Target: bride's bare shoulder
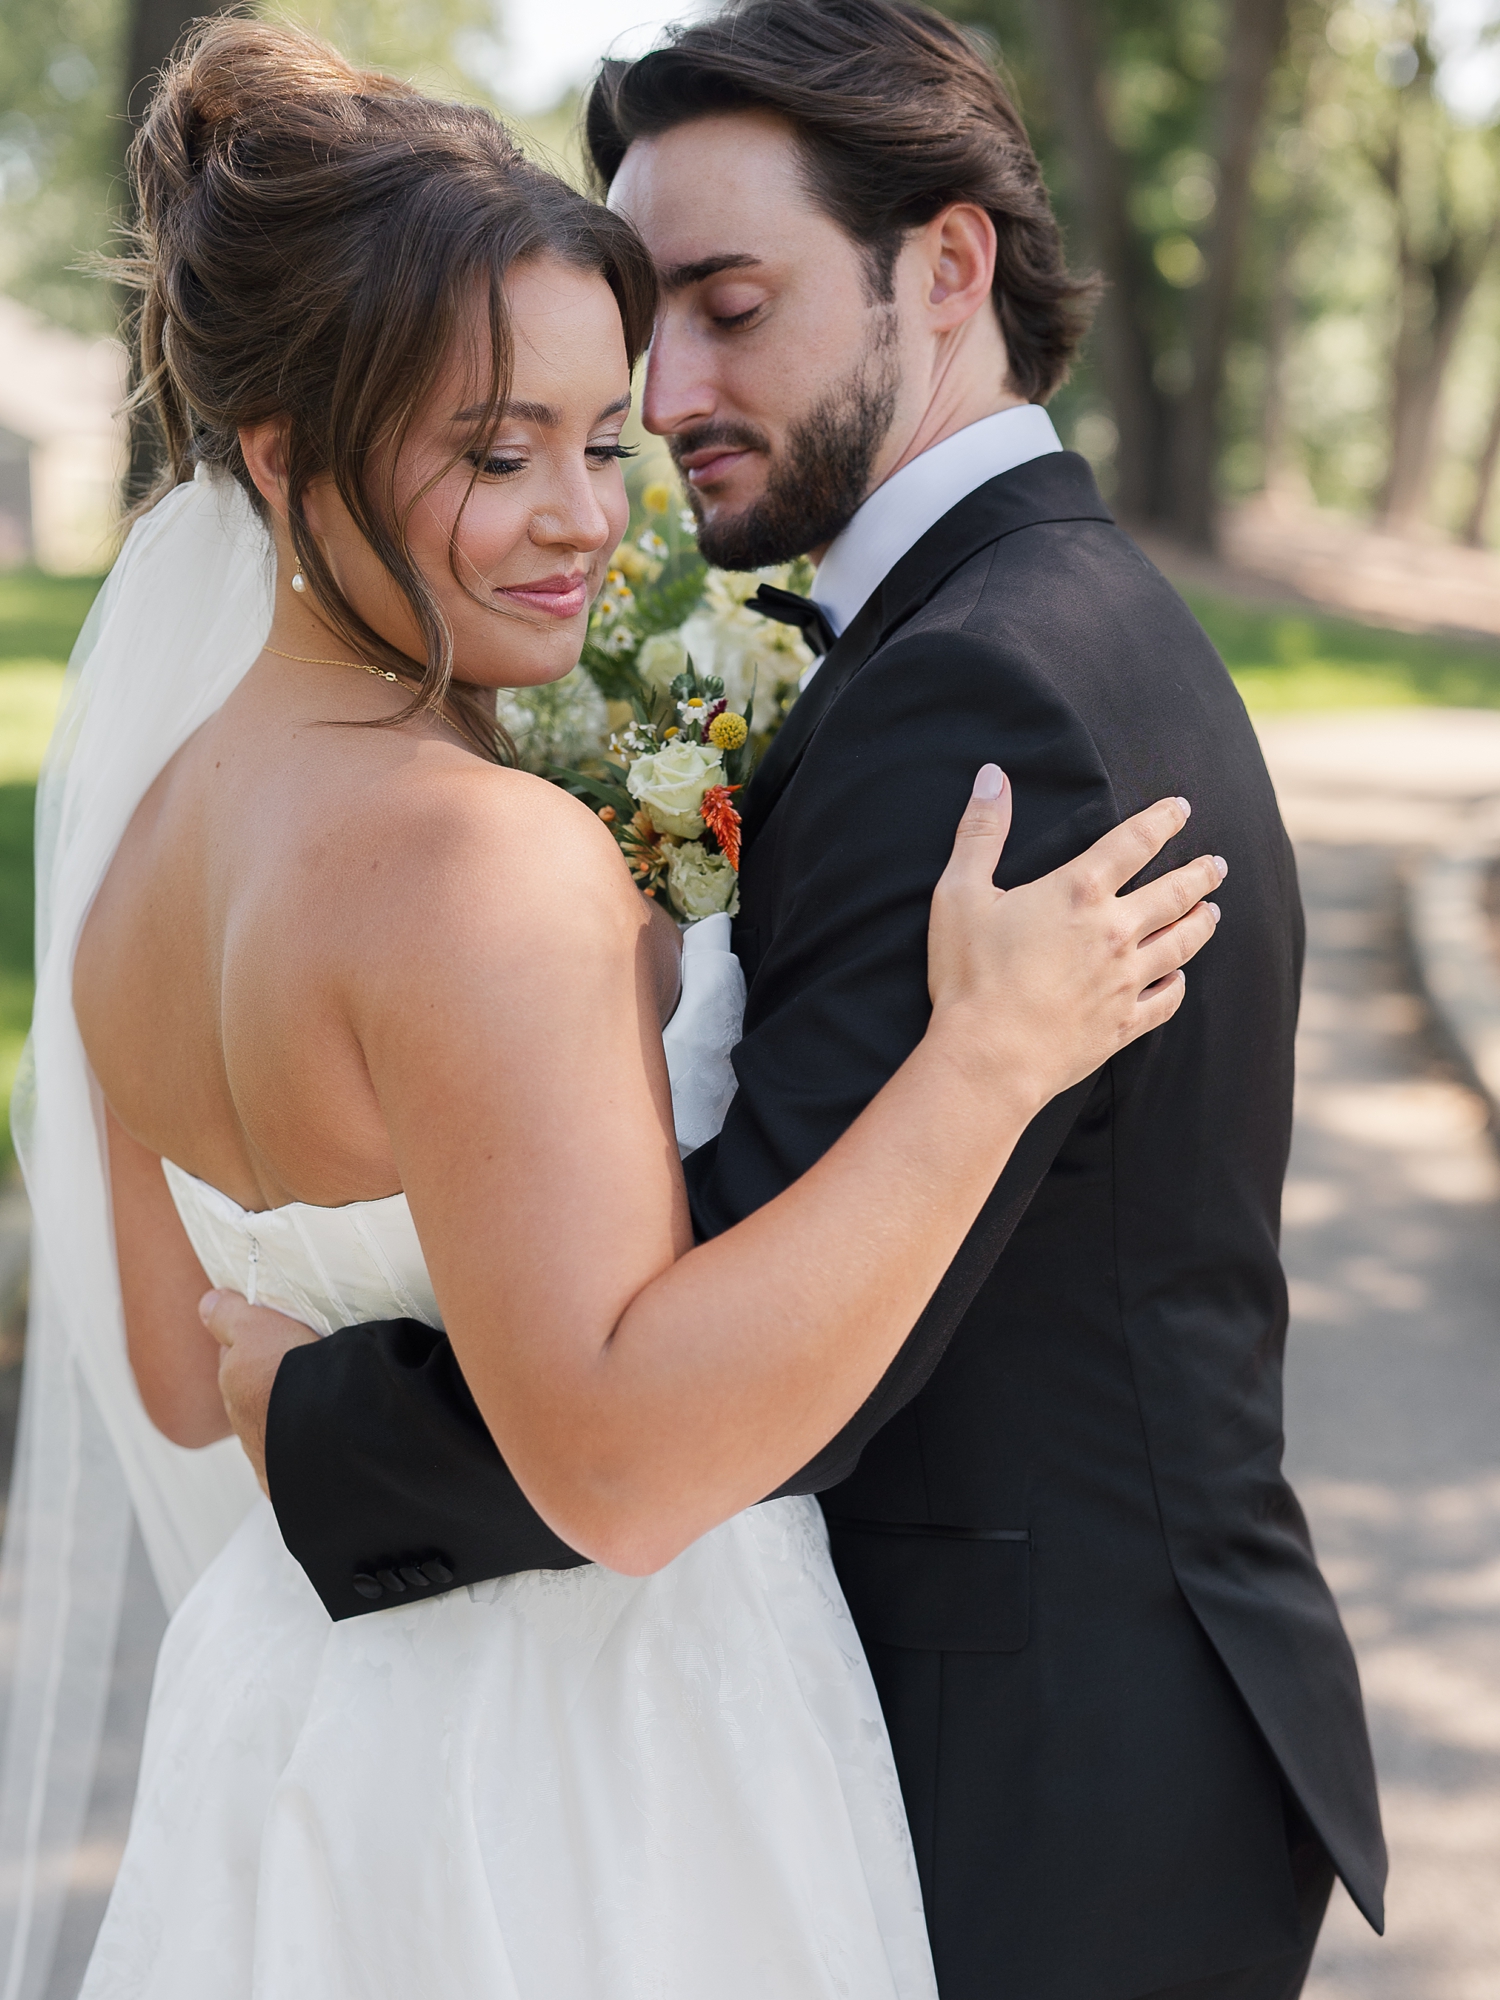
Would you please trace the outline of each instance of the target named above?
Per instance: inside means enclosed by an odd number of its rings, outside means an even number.
[[[457,759],[354,800],[342,839],[348,872],[343,894],[359,929],[372,922],[386,935],[418,951],[442,938],[450,951],[459,937],[501,952],[589,929],[602,948],[601,925],[625,944],[647,918],[613,836],[592,810],[557,786],[526,772]]]

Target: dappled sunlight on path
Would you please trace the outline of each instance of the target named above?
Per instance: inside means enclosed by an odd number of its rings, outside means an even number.
[[[1500,787],[1500,734],[1429,714],[1361,718],[1352,731],[1286,724],[1263,731],[1298,850],[1309,919],[1309,959],[1299,1056],[1297,1127],[1285,1209],[1284,1247],[1294,1305],[1287,1374],[1288,1463],[1358,1654],[1376,1748],[1392,1863],[1387,1939],[1377,1940],[1338,1891],[1307,1991],[1308,2000],[1500,2000],[1500,1170],[1480,1102],[1449,1065],[1413,986],[1400,928],[1399,870],[1415,848],[1459,842],[1491,824]]]

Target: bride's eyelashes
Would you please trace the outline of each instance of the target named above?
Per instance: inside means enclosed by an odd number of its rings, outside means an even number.
[[[497,452],[469,454],[470,461],[484,477],[503,478],[526,470],[530,462],[527,458]],[[597,470],[609,463],[629,460],[638,454],[639,446],[613,442],[585,447],[585,456]]]

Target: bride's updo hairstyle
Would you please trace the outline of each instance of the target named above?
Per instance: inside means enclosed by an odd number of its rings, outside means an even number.
[[[398,454],[458,340],[474,328],[476,300],[488,319],[488,351],[475,354],[482,408],[452,463],[487,446],[508,390],[512,340],[502,284],[512,265],[544,253],[605,279],[618,302],[632,365],[650,338],[656,283],[648,255],[630,226],[527,160],[495,118],[479,108],[432,101],[390,75],[354,68],[324,43],[288,27],[223,17],[197,30],[162,76],[129,160],[138,220],[131,252],[115,268],[139,296],[134,325],[141,403],[155,414],[164,460],[153,500],[205,463],[231,474],[266,515],[239,448],[238,430],[279,416],[285,418],[291,543],[320,611],[358,656],[394,670],[414,692],[404,715],[443,708],[488,756],[500,756],[491,695],[452,681],[453,639],[438,599],[413,560],[393,484]],[[427,657],[410,658],[370,628],[341,592],[307,526],[303,502],[310,481],[326,476],[412,609]]]

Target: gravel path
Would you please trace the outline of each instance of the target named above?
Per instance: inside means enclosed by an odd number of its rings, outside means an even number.
[[[1376,1741],[1393,1863],[1387,1940],[1377,1941],[1338,1891],[1307,1992],[1309,2000],[1500,2000],[1500,1171],[1479,1104],[1443,1055],[1405,959],[1399,919],[1399,870],[1420,849],[1500,830],[1500,715],[1412,711],[1266,726],[1262,733],[1299,854],[1310,925],[1296,1140],[1287,1194],[1285,1245],[1294,1301],[1287,1385],[1288,1461],[1360,1657]],[[122,1839],[161,1610],[143,1565],[136,1561],[101,1774],[49,2000],[73,2000]],[[1233,877],[1223,898],[1232,922]]]
[[[1500,717],[1431,712],[1270,727],[1262,732],[1299,852],[1310,945],[1299,1051],[1298,1119],[1286,1200],[1284,1245],[1294,1304],[1287,1379],[1288,1463],[1359,1656],[1375,1740],[1392,1860],[1387,1939],[1376,1940],[1339,1890],[1307,1990],[1309,2000],[1500,2000],[1500,1173],[1480,1103],[1445,1058],[1406,961],[1399,914],[1399,870],[1414,851],[1493,829],[1500,782]]]

